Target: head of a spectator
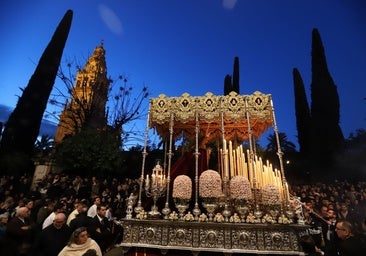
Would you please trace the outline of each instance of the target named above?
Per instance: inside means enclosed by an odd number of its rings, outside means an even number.
[[[19,219],[24,219],[29,217],[30,213],[29,209],[26,207],[25,206],[17,208],[16,213],[16,217],[21,218]]]
[[[353,231],[352,233],[353,228],[352,224],[349,221],[341,220],[336,223],[335,231],[339,239],[340,238],[341,240],[345,240],[353,236]]]
[[[57,213],[55,216],[54,220],[53,221],[53,226],[57,229],[61,229],[64,224],[65,224],[66,220],[66,215],[63,213]]]
[[[322,207],[321,205],[320,212],[323,217],[327,217],[328,213],[327,215],[328,207],[324,205]]]
[[[3,226],[7,224],[9,216],[9,213],[7,212],[3,213],[0,215],[0,226]]]
[[[74,244],[81,245],[86,243],[88,239],[89,235],[88,236],[87,228],[85,227],[80,227],[76,229],[75,230],[72,234],[68,243],[68,245]]]
[[[87,209],[87,204],[83,201],[79,201],[81,202],[77,203],[75,207],[77,211],[79,214],[82,213],[87,212],[88,208]]]
[[[328,210],[335,210],[335,207],[333,203],[329,203],[331,204],[328,204]]]
[[[58,213],[65,212],[67,208],[66,204],[63,202],[58,202],[54,205],[53,212]]]
[[[101,204],[101,198],[98,196],[94,198],[93,203],[98,206],[99,205]]]
[[[346,202],[344,202],[340,204],[340,208],[339,211],[344,213],[348,211],[348,206]]]
[[[310,235],[305,235],[300,237],[300,244],[303,250],[306,254],[310,254],[315,253],[317,248],[314,240],[312,236]]]
[[[98,205],[97,208],[97,215],[101,218],[105,217],[106,216],[107,206],[105,205]]]
[[[336,220],[337,216],[336,211],[335,213],[334,209],[328,209],[327,214],[327,216],[328,220],[332,221]]]
[[[30,199],[25,199],[24,202],[24,206],[28,208],[30,211],[32,209],[34,205],[34,201]]]

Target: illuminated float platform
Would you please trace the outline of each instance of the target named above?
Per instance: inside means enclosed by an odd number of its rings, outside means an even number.
[[[270,254],[303,255],[299,242],[301,236],[308,233],[308,226],[304,225],[301,202],[296,198],[291,198],[285,176],[277,127],[271,95],[256,91],[251,95],[240,95],[233,92],[224,96],[218,96],[208,93],[201,97],[194,97],[186,93],[179,97],[167,97],[163,94],[156,98],[151,99],[146,126],[139,194],[129,196],[126,217],[119,222],[123,227],[123,240],[121,245],[127,255],[151,255],[168,254],[179,251],[179,255],[197,254],[201,252],[230,254]],[[275,168],[268,161],[264,162],[256,155],[255,142],[271,126],[274,130],[278,148],[279,168]],[[194,145],[193,159],[195,168],[191,174],[183,173],[177,168],[172,168],[173,149],[177,140],[183,138]],[[156,163],[152,171],[146,170],[147,145],[150,129],[154,129],[164,142],[164,161]],[[210,155],[207,145],[211,146],[216,144],[217,170],[211,170],[203,167]],[[165,204],[159,208],[158,202],[159,198],[165,200]],[[146,200],[150,200],[151,210],[147,208]],[[148,251],[153,249],[161,250],[158,254]],[[242,147],[246,141],[246,150]]]

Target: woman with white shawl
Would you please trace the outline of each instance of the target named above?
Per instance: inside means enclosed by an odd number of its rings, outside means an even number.
[[[86,228],[84,227],[80,227],[75,230],[72,234],[68,243],[60,252],[57,256],[81,256],[85,253],[90,249],[95,250],[97,256],[102,256],[102,253],[100,248],[96,241],[88,237],[88,233]]]

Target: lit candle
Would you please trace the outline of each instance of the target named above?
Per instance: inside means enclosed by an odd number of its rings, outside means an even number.
[[[228,157],[227,146],[225,138],[223,141],[223,149],[224,163],[225,177],[228,177],[229,176],[228,165]]]
[[[149,187],[150,180],[149,179],[149,175],[146,176],[145,186],[148,187]]]

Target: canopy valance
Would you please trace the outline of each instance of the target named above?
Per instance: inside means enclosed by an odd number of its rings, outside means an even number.
[[[175,138],[182,134],[190,140],[195,138],[195,132],[197,122],[199,126],[199,135],[203,142],[209,142],[217,138],[222,138],[223,131],[221,127],[224,127],[225,140],[232,140],[243,141],[248,140],[248,125],[250,125],[253,137],[257,138],[273,125],[273,109],[271,95],[257,91],[250,95],[240,95],[234,92],[224,96],[217,96],[209,92],[202,96],[192,96],[186,93],[179,97],[168,97],[162,93],[156,98],[152,98],[150,102],[149,117],[149,126],[155,129],[162,138],[166,138],[169,134],[169,128],[172,120],[173,121],[174,133]]]

